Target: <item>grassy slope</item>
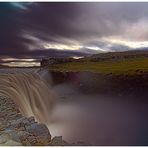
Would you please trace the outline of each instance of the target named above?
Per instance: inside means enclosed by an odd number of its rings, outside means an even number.
[[[66,63],[56,64],[51,67],[49,67],[50,70],[59,71],[88,71],[101,73],[108,74],[110,73],[115,74],[131,74],[140,73],[140,71],[144,72],[148,72],[148,58],[144,57],[137,58],[125,59],[116,61],[114,60],[109,60],[93,62],[88,60],[89,61],[81,62],[72,62]]]

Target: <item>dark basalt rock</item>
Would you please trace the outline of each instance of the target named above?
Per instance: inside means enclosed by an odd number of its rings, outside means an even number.
[[[55,146],[64,146],[69,145],[67,142],[62,139],[62,136],[56,136],[51,140],[50,145]]]
[[[57,136],[51,139],[51,135],[48,129],[45,125],[41,123],[37,123],[34,118],[35,117],[30,117],[28,118],[23,116],[20,112],[16,104],[9,98],[2,96],[0,96],[0,146],[59,146],[84,145],[88,145],[83,142],[79,142],[74,144],[70,144],[68,143],[62,139],[62,136]]]
[[[15,145],[13,146],[22,145],[27,145],[25,146],[32,145],[49,145],[50,141],[51,141],[51,137],[50,133],[48,129],[45,124],[37,123],[34,118],[35,117],[30,117],[28,118],[23,116],[20,112],[17,106],[13,101],[12,99],[2,96],[0,96],[0,145]]]

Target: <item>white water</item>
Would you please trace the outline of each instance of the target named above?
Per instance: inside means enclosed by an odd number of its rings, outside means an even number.
[[[23,70],[1,70],[0,79],[0,95],[3,96],[7,96],[13,99],[19,107],[22,113],[26,116],[33,116],[39,121],[45,123],[49,122],[49,115],[53,106],[55,97],[55,95],[50,89],[48,84],[42,79],[40,75],[36,72],[38,70],[28,70],[27,72],[26,68],[23,72]]]
[[[49,87],[52,82],[50,75],[47,71],[40,71],[32,69],[17,69],[13,70],[9,69],[0,70],[0,95],[8,96],[13,99],[17,103],[21,110],[24,115],[29,116],[33,116],[41,122],[45,123],[47,124],[52,136],[63,136],[63,139],[69,142],[83,141],[87,141],[95,145],[147,145],[148,141],[147,139],[148,131],[147,127],[148,123],[147,112],[148,114],[147,104],[141,101],[137,102],[135,100],[115,98],[105,98],[99,95],[99,94],[95,96],[91,95],[87,95],[79,93],[77,89],[70,85],[66,83],[57,85],[53,88]],[[65,99],[63,102],[59,99],[60,100],[55,107],[50,117],[49,115],[55,100],[55,94],[51,91],[53,90],[60,96],[64,95]],[[88,80],[86,78],[86,83]],[[66,102],[65,100],[69,100]]]

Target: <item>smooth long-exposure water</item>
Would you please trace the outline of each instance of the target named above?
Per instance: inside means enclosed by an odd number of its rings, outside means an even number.
[[[21,112],[26,116],[35,116],[36,119],[41,122],[49,122],[49,114],[53,105],[55,100],[55,96],[53,92],[51,90],[49,86],[44,79],[42,79],[38,73],[34,70],[25,69],[24,71],[21,69],[8,69],[6,70],[1,70],[0,79],[0,95],[3,96],[7,96],[11,98],[17,103],[20,108]]]
[[[95,145],[148,145],[148,119],[147,114],[148,112],[147,103],[143,102],[143,101],[124,98],[120,98],[106,97],[99,94],[86,94],[78,90],[78,88],[70,83],[64,82],[59,84],[53,85],[52,76],[48,71],[36,69],[37,70],[21,70],[17,69],[13,70],[0,70],[0,95],[5,95],[11,97],[19,106],[24,115],[31,116],[35,116],[37,120],[47,124],[52,136],[63,136],[63,139],[69,142],[83,141]]]
[[[56,107],[54,111],[53,118],[56,120],[51,124],[49,126],[54,135],[63,135],[63,137],[69,141],[87,141],[94,145],[148,145],[148,127],[147,129],[148,121],[147,113],[148,113],[147,103],[138,100],[138,101],[129,98],[119,98],[107,97],[99,95],[88,95],[79,93],[73,90],[74,88],[70,91],[70,86],[67,85],[69,92],[62,90],[62,92],[56,88],[55,90],[61,94],[65,93],[65,95],[69,101],[65,102],[60,102]],[[64,85],[66,88],[65,84]]]

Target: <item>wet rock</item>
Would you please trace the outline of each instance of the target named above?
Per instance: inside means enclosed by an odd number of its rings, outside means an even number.
[[[19,132],[21,143],[26,146],[37,145],[37,141],[36,137],[32,134],[25,131],[20,133]]]
[[[17,113],[15,117],[15,119],[19,119],[23,117],[22,116],[20,113]]]
[[[33,136],[34,134],[37,138],[38,143],[43,144],[47,144],[48,145],[51,139],[51,137],[50,133],[48,129],[45,125],[40,123],[41,124],[34,123],[32,124],[26,128],[26,131],[32,134]]]
[[[1,118],[0,123],[0,131],[2,131],[6,129],[9,125],[9,121],[8,123],[7,121],[3,119],[3,121]]]
[[[34,123],[35,122],[35,118],[34,117],[30,117],[28,118],[29,122]]]
[[[25,130],[25,126],[31,125],[30,120],[29,122],[28,118],[24,117],[22,117],[18,119],[13,121],[11,124],[11,129],[15,128],[19,130]]]
[[[7,141],[6,144],[5,142],[3,146],[22,146],[22,144],[18,142],[11,140]]]
[[[6,143],[10,138],[10,135],[6,133],[4,133],[0,135],[0,144]]]
[[[35,117],[30,117],[28,118],[23,116],[18,109],[18,108],[14,102],[9,98],[3,97],[0,96],[0,146],[22,146],[20,145],[29,146],[61,146],[72,145],[74,144],[69,144],[65,141],[62,138],[62,136],[58,136],[54,137],[51,141],[51,137],[50,133],[48,129],[45,124],[37,123],[34,118]],[[88,145],[88,144],[81,142],[77,143],[73,145]]]
[[[34,117],[28,117],[30,118],[25,117],[24,118],[18,109],[17,105],[9,98],[1,96],[0,97],[0,145],[4,145],[11,146],[11,145],[15,146],[24,145],[29,146],[45,145],[49,145],[50,140],[51,142],[51,137],[50,133],[48,129],[44,124],[40,124],[36,122],[35,121]]]
[[[0,143],[5,143],[11,140],[11,141],[15,141],[16,142],[21,143],[20,138],[17,132],[18,131],[12,130],[8,130],[10,129],[6,130],[2,133],[1,132],[0,139],[1,142]]]
[[[62,136],[56,136],[51,140],[50,145],[55,146],[64,146],[69,145],[67,142],[62,139]]]

